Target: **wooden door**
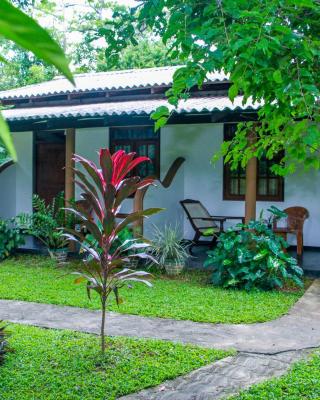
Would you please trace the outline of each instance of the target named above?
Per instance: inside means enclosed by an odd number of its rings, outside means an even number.
[[[65,190],[65,143],[38,143],[36,146],[36,193],[45,200],[47,204],[51,202],[54,197],[60,192]]]

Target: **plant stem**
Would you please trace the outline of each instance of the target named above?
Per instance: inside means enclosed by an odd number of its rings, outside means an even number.
[[[106,310],[106,298],[105,294],[103,294],[101,299],[102,307],[102,311],[101,330],[101,350],[104,355],[106,347],[105,338],[105,328]]]

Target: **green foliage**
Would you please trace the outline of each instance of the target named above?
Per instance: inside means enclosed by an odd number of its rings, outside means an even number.
[[[46,30],[36,23],[33,19],[6,0],[0,1],[0,36],[6,40],[12,42],[26,50],[31,52],[41,59],[53,65],[73,83],[73,78],[68,65],[68,62],[62,50],[59,46],[51,37]],[[0,137],[11,156],[15,161],[17,157],[7,124],[0,113]],[[10,62],[1,55],[0,59],[1,63],[5,63]]]
[[[320,399],[320,380],[319,376],[320,364],[320,354],[317,350],[313,355],[309,356],[307,360],[301,361],[294,364],[288,373],[280,378],[276,378],[257,385],[253,385],[249,390],[241,392],[239,395],[232,397],[232,400],[292,400]]]
[[[154,257],[158,262],[160,267],[164,269],[167,261],[174,261],[178,263],[184,263],[189,256],[187,249],[188,246],[184,243],[183,244],[183,239],[179,233],[178,225],[174,227],[166,225],[164,228],[160,229],[156,226],[154,227],[153,238],[152,244],[151,251]]]
[[[53,250],[59,249],[67,247],[67,242],[60,228],[67,228],[69,229],[74,228],[76,221],[75,217],[71,214],[65,212],[64,207],[65,206],[64,193],[60,192],[53,200],[51,204],[46,205],[45,201],[36,194],[33,197],[33,207],[34,211],[32,215],[24,214],[17,215],[17,220],[21,228],[25,234],[28,234],[33,236],[40,240],[48,249]],[[70,200],[70,204],[75,204],[74,200]]]
[[[0,219],[0,261],[6,258],[16,250],[18,246],[24,243],[23,237],[21,234],[20,230],[17,226],[14,220],[5,221]]]
[[[119,308],[114,298],[109,298],[108,310],[126,314],[131,314],[144,316],[213,323],[250,323],[270,321],[288,312],[291,307],[300,297],[303,293],[303,289],[295,290],[290,287],[288,291],[250,291],[225,289],[208,284],[210,272],[197,271],[184,271],[173,279],[156,271],[153,273],[152,288],[132,282],[134,290],[129,287],[123,287],[121,294],[123,302]],[[86,281],[77,285],[73,284],[74,279],[70,272],[78,269],[80,261],[71,260],[68,265],[57,269],[55,262],[47,257],[35,256],[20,256],[16,258],[8,259],[1,263],[0,274],[0,298],[79,307],[91,309],[100,309],[101,305],[99,296],[93,293],[90,301],[87,296],[85,290]]]
[[[284,250],[288,246],[285,240],[281,237],[275,234],[262,220],[259,221],[251,221],[248,225],[240,224],[224,233],[219,236],[219,240],[217,248],[208,252],[208,257],[204,265],[207,267],[213,267],[212,283],[223,287],[242,288],[249,290],[256,288],[266,289],[283,288],[285,283],[292,281],[301,288],[303,285],[301,278],[303,274],[303,270],[298,266],[295,258],[289,256]]]
[[[120,53],[116,60],[111,57],[106,57],[104,44],[100,42],[104,39],[105,25],[109,23],[104,16],[113,13],[117,18],[125,13],[127,8],[116,3],[104,0],[90,0],[85,2],[87,9],[86,13],[80,12],[76,13],[71,24],[70,31],[77,32],[81,36],[80,43],[75,46],[69,46],[74,48],[71,56],[79,72],[97,71],[120,70],[136,68],[158,67],[177,64],[177,60],[173,60],[167,56],[167,48],[160,40],[152,35],[151,32],[143,32],[125,48]]]
[[[35,54],[39,58],[53,65],[73,83],[73,78],[71,73],[64,53],[57,43],[53,40],[46,30],[40,27],[34,20],[7,1],[2,1],[0,4],[0,32],[2,37],[15,43],[21,47]]]
[[[5,362],[1,367],[0,396],[1,400],[11,400],[15,399],[28,400],[54,400],[58,399],[73,400],[115,400],[123,395],[138,391],[145,388],[157,385],[168,379],[172,379],[232,354],[235,352],[201,348],[196,346],[173,343],[167,341],[125,338],[108,338],[108,349],[104,356],[97,349],[98,339],[95,335],[83,334],[70,331],[46,329],[19,325],[10,325],[10,347],[13,351],[7,354]]]
[[[169,103],[175,105],[187,96],[192,86],[201,86],[210,72],[222,70],[229,75],[232,85],[229,90],[229,96],[232,101],[239,93],[245,106],[249,99],[261,105],[258,114],[258,124],[250,122],[240,124],[235,138],[223,146],[220,152],[215,155],[214,160],[223,155],[235,169],[240,163],[243,167],[252,156],[260,157],[265,153],[269,159],[283,151],[284,156],[279,166],[273,168],[276,173],[285,174],[294,172],[298,167],[307,169],[320,167],[319,93],[320,69],[319,33],[320,29],[320,9],[318,0],[271,0],[266,3],[259,0],[238,1],[230,0],[213,1],[207,0],[200,2],[192,0],[147,0],[129,10],[114,14],[104,28],[104,35],[107,43],[106,56],[116,63],[124,49],[137,41],[142,32],[151,32],[155,37],[160,37],[168,49],[168,58],[181,60],[185,66],[178,69],[174,75],[173,86],[167,93]],[[167,122],[168,108],[157,116],[158,128]],[[252,128],[257,132],[257,142],[250,144],[247,137]]]

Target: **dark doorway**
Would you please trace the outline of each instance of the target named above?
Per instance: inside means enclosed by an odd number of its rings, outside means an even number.
[[[44,131],[35,133],[35,174],[36,172],[35,181],[35,192],[49,204],[56,195],[65,189],[65,136],[64,131]]]

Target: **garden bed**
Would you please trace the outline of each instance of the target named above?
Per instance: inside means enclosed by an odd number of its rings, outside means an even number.
[[[133,289],[123,288],[122,293],[123,303],[118,308],[113,300],[108,309],[118,312],[146,316],[216,323],[247,323],[262,322],[274,319],[286,313],[303,294],[303,290],[271,291],[247,291],[217,288],[207,283],[209,275],[200,271],[186,272],[177,278],[169,278],[163,275],[156,275],[153,280],[153,287],[149,288],[139,283],[135,284]],[[53,263],[48,257],[34,256],[22,256],[9,259],[0,264],[0,299],[11,299],[80,307],[94,309],[100,309],[99,298],[93,295],[91,302],[87,297],[84,283],[78,285],[74,284],[75,277],[67,274],[72,270],[76,270],[76,260],[63,269],[55,267]]]
[[[125,338],[116,338],[108,339],[108,347],[105,356],[101,355],[99,348],[99,339],[93,335],[77,333],[70,331],[52,330],[16,325],[10,325],[11,334],[9,339],[10,351],[6,356],[4,364],[1,366],[0,395],[1,400],[54,400],[58,399],[89,400],[114,399],[120,396],[140,390],[144,388],[157,385],[165,380],[174,378],[222,358],[233,353],[187,345],[175,344],[166,341],[152,340],[141,340]]]

